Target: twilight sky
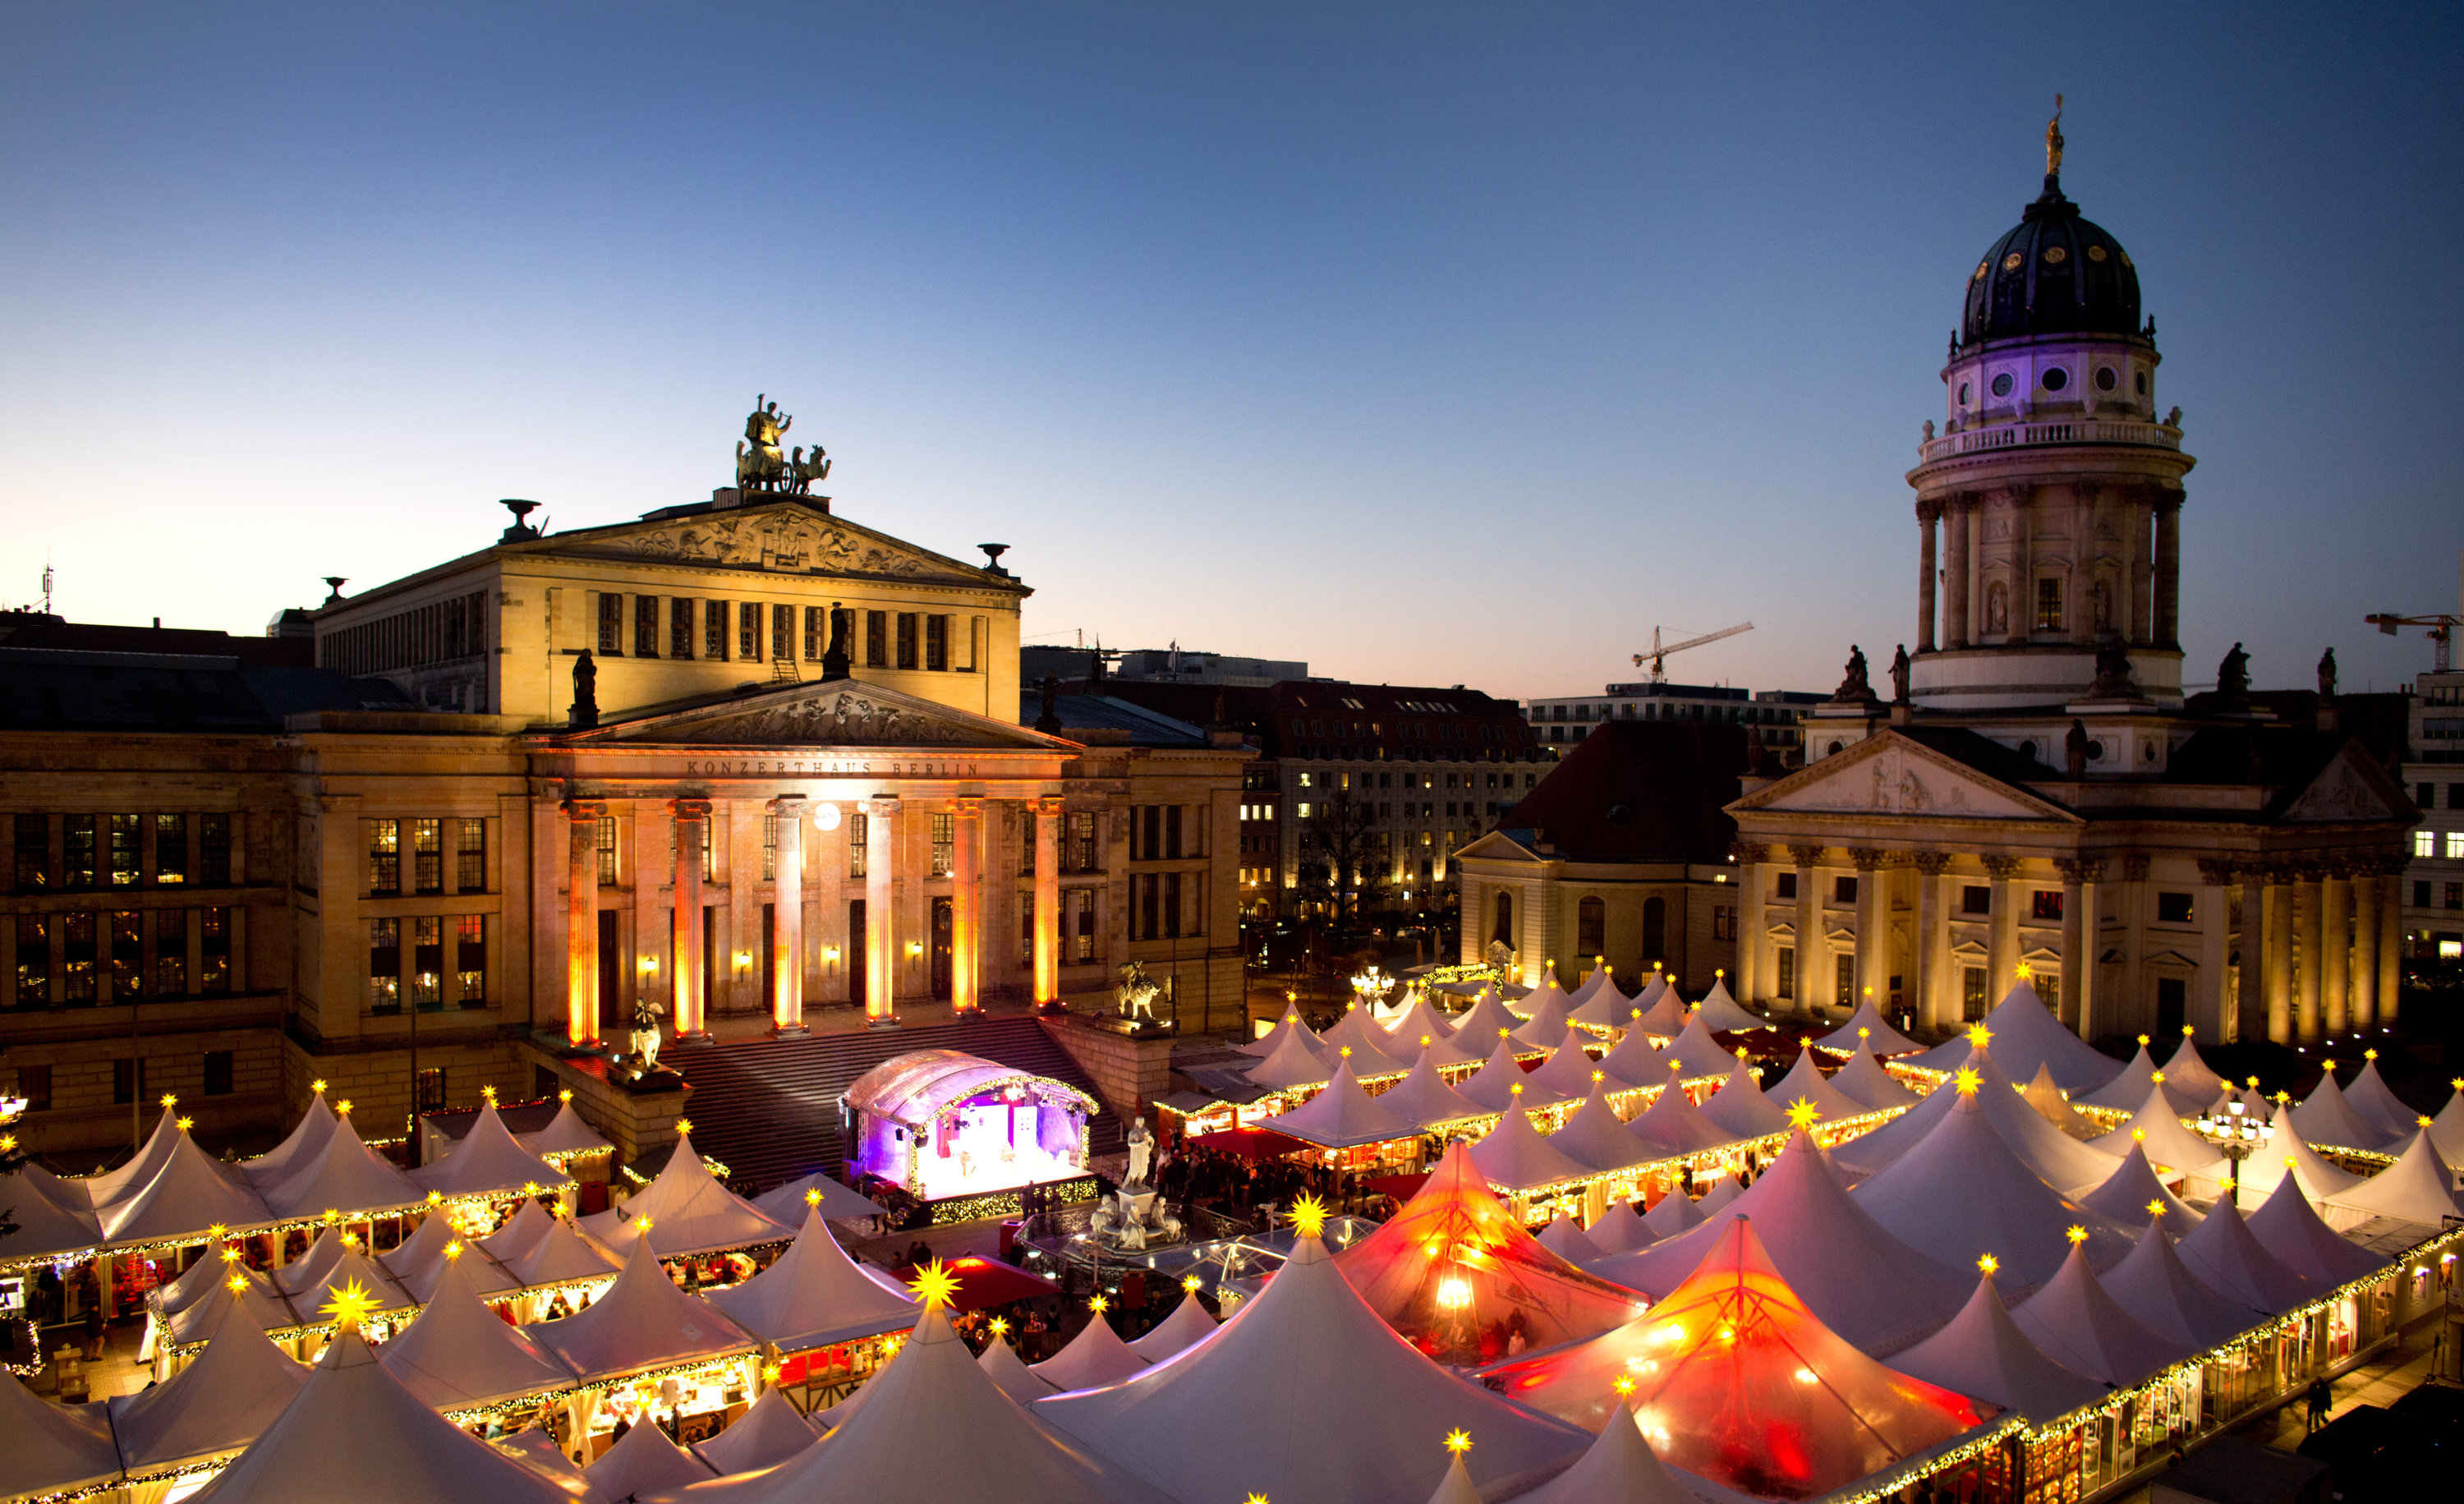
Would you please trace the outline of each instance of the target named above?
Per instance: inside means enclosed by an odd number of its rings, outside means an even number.
[[[2186,678],[2199,684],[2240,637],[2261,686],[2306,686],[2321,645],[2336,644],[2348,688],[2387,687],[2428,667],[2428,646],[2373,634],[2365,612],[2455,609],[2464,503],[2458,469],[2464,11],[2450,7],[2146,7],[2121,13],[1872,7],[429,5],[10,6],[0,25],[0,605],[25,604],[49,558],[69,617],[255,630],[331,572],[374,585],[491,542],[507,495],[539,498],[556,527],[623,520],[722,485],[754,392],[772,393],[837,460],[829,488],[847,518],[971,561],[979,540],[1011,542],[1031,637],[1306,658],[1317,674],[1553,696],[1626,677],[1652,630],[1758,629],[1670,662],[1672,678],[1827,691],[1853,639],[1880,658],[1913,632],[1916,530],[1906,483],[1967,271],[2038,188],[2044,117],[2065,92],[2066,190],[2132,251],[2197,467],[2184,515]]]

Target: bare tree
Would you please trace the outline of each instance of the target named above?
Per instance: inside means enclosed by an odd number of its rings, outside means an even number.
[[[1390,856],[1385,832],[1377,829],[1375,803],[1355,798],[1352,788],[1336,788],[1315,806],[1301,830],[1298,874],[1304,899],[1323,906],[1336,937],[1346,936],[1358,926],[1362,911],[1381,904],[1388,887]]]

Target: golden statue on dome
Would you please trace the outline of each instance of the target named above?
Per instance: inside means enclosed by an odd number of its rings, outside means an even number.
[[[2045,139],[2047,172],[2049,177],[2057,175],[2062,162],[2064,140],[2059,128],[2059,122],[2063,104],[2062,96],[2057,92],[2055,112],[2048,124]]]

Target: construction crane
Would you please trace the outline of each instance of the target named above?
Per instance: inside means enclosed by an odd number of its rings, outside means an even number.
[[[1753,624],[1749,621],[1671,644],[1663,644],[1661,638],[1662,629],[1655,625],[1653,636],[1653,646],[1649,652],[1633,654],[1633,661],[1638,668],[1648,664],[1650,681],[1656,684],[1664,682],[1663,659],[1667,655],[1753,630]]]
[[[2418,626],[2430,629],[2425,634],[2433,643],[2434,672],[2447,673],[2451,671],[2453,629],[2464,622],[2464,616],[2453,614],[2438,614],[2409,616],[2387,613],[2376,613],[2365,616],[2365,623],[2377,626],[2382,634],[2398,635],[2402,628]]]

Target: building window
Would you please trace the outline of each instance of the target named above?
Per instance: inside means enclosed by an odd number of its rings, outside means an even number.
[[[1664,897],[1654,896],[1647,899],[1643,906],[1643,939],[1642,959],[1646,962],[1663,960],[1666,955],[1666,918],[1667,906]]]
[[[2464,830],[2450,830],[2444,833],[2443,842],[2444,848],[2443,854],[2446,859],[2454,860],[2464,859]]]
[[[143,913],[140,911],[114,911],[110,918],[110,951],[113,1001],[135,1001],[145,994]]]
[[[2038,631],[2059,631],[2063,630],[2063,586],[2060,580],[2049,577],[2037,580],[2035,630]]]
[[[200,950],[198,990],[207,995],[228,994],[231,987],[231,909],[217,907],[199,911]]]
[[[442,1111],[447,1103],[446,1068],[422,1068],[416,1073],[414,1087],[414,1112],[421,1114]]]
[[[400,919],[389,918],[370,920],[368,974],[368,1006],[371,1013],[395,1013],[400,1011],[401,963]]]
[[[65,886],[72,889],[91,889],[97,885],[97,817],[90,814],[71,814],[64,817],[64,844]]]
[[[1793,872],[1782,872],[1775,874],[1774,891],[1774,898],[1780,900],[1793,900],[1798,896],[1797,882],[1797,874]]]
[[[1738,939],[1737,911],[1733,906],[1714,905],[1712,909],[1712,939],[1720,940],[1734,940]]]
[[[1098,870],[1096,817],[1091,811],[1071,812],[1067,817],[1069,835],[1066,851],[1075,863],[1069,870],[1081,873],[1090,873]]]
[[[1035,901],[1033,892],[1020,893],[1020,940],[1019,959],[1021,965],[1032,964],[1035,914]]]
[[[942,877],[951,875],[954,865],[954,846],[955,815],[946,811],[930,814],[930,876]]]
[[[602,592],[599,596],[598,637],[598,652],[604,656],[621,655],[624,622],[624,597],[621,593]]]
[[[1595,896],[1587,896],[1578,901],[1577,953],[1585,957],[1598,956],[1605,951],[1605,906],[1603,900]]]
[[[1082,888],[1071,891],[1069,902],[1074,912],[1074,937],[1073,960],[1075,963],[1087,963],[1094,960],[1096,932],[1095,896],[1094,890]]]
[[[486,891],[486,822],[484,818],[461,818],[456,821],[456,891],[463,893],[480,893]]]
[[[602,887],[613,887],[618,881],[617,853],[617,820],[612,814],[598,818],[595,834],[597,880]]]
[[[745,602],[738,605],[737,656],[743,661],[759,661],[760,657],[760,643],[762,624],[762,608],[758,603]]]
[[[139,882],[142,867],[140,845],[140,817],[134,814],[114,814],[108,817],[110,884],[115,887],[131,887]]]
[[[917,612],[898,612],[896,618],[895,668],[902,670],[915,670],[918,666]]]
[[[869,610],[865,613],[866,623],[866,638],[864,662],[867,667],[887,667],[889,662],[889,613],[881,610]]]
[[[2058,1018],[2060,1010],[2061,976],[2057,973],[2037,972],[2030,979],[2034,987],[2044,1006]]]
[[[807,661],[819,661],[826,652],[825,631],[825,608],[806,607],[803,611],[803,658]]]
[[[204,886],[228,887],[231,881],[231,816],[228,813],[208,813],[200,816],[198,879]]]
[[[787,605],[774,605],[771,613],[771,657],[778,661],[789,661],[793,659],[793,637],[795,623],[795,608]]]
[[[186,885],[188,870],[187,836],[187,817],[183,813],[165,813],[155,815],[156,883],[163,886]]]
[[[42,914],[18,914],[14,919],[16,1004],[20,1008],[49,1006],[51,997],[50,918]]]
[[[634,597],[634,654],[641,657],[653,658],[659,656],[660,645],[659,617],[660,598],[652,594]]]
[[[1834,885],[1834,903],[1841,905],[1852,905],[1858,901],[1859,880],[1856,876],[1837,876]]]
[[[2448,882],[2443,885],[2443,900],[2442,907],[2449,910],[2464,909],[2464,882]]]
[[[2194,922],[2193,895],[2187,893],[2169,893],[2160,892],[2157,896],[2157,919],[2162,923],[2186,924]]]
[[[154,991],[156,996],[176,997],[187,995],[188,991],[188,915],[186,909],[161,909],[153,912],[155,962]]]
[[[1855,1005],[1855,956],[1842,953],[1835,958],[1835,1006],[1844,1009],[1853,1008]]]
[[[439,917],[429,916],[412,918],[412,1000],[415,1006],[424,1010],[433,1010],[442,1006],[443,968],[443,919]]]
[[[1182,855],[1183,807],[1176,805],[1164,807],[1164,859],[1178,860]]]
[[[423,895],[443,893],[442,820],[435,818],[420,818],[411,820],[414,892]]]
[[[76,911],[59,916],[63,936],[62,1001],[71,1005],[91,1005],[97,1000],[98,916],[92,911]]]
[[[1989,1010],[1989,1002],[1987,988],[1987,972],[1985,968],[1969,966],[1962,969],[1962,1017],[1964,1022],[1975,1022],[1984,1018]]]
[[[2412,855],[2418,859],[2431,859],[2436,856],[2436,832],[2427,829],[2416,829],[2412,836],[2413,847]]]
[[[691,659],[693,655],[693,624],[695,602],[693,598],[672,598],[669,604],[669,656],[678,659]]]
[[[847,820],[848,853],[848,874],[851,878],[866,877],[868,874],[869,816],[862,813],[852,813]]]
[[[47,1065],[18,1066],[16,1094],[27,1100],[29,1112],[50,1111],[52,1104],[51,1068]]]
[[[2033,891],[2032,901],[2032,915],[2034,919],[2040,921],[2059,921],[2063,916],[2063,893],[2059,890],[2040,890]]]
[[[209,1096],[231,1095],[233,1091],[234,1052],[230,1051],[207,1051],[204,1056],[203,1095]]]
[[[456,918],[455,958],[456,1000],[464,1007],[485,1006],[487,965],[486,947],[486,917],[481,915],[467,915]]]
[[[139,1100],[143,1089],[143,1073],[142,1059],[121,1057],[114,1059],[114,1103],[121,1105],[132,1104]]]
[[[776,881],[778,815],[765,813],[763,817],[762,858],[762,881]]]
[[[1179,939],[1183,932],[1182,920],[1183,874],[1170,872],[1162,876],[1163,896],[1164,939]]]
[[[949,641],[951,617],[943,614],[930,614],[925,617],[925,667],[928,671],[946,672],[949,667]]]
[[[22,892],[47,888],[49,880],[49,816],[20,813],[14,816],[14,886]]]
[[[1990,886],[1976,885],[1965,885],[1962,890],[1962,912],[1967,915],[1977,916],[1990,915],[1991,907],[1991,894]]]
[[[720,600],[707,600],[704,604],[704,627],[703,656],[711,661],[726,661],[728,604]]]
[[[1512,895],[1502,889],[1494,895],[1491,939],[1491,944],[1503,944],[1514,949],[1514,934],[1512,918]],[[1424,885],[1428,863],[1423,860],[1422,865]]]
[[[1794,999],[1796,992],[1795,968],[1795,949],[1791,946],[1775,947],[1776,994],[1784,998]]]
[[[391,818],[369,821],[370,835],[367,888],[370,896],[385,896],[398,893],[400,889],[399,855],[400,822]]]

